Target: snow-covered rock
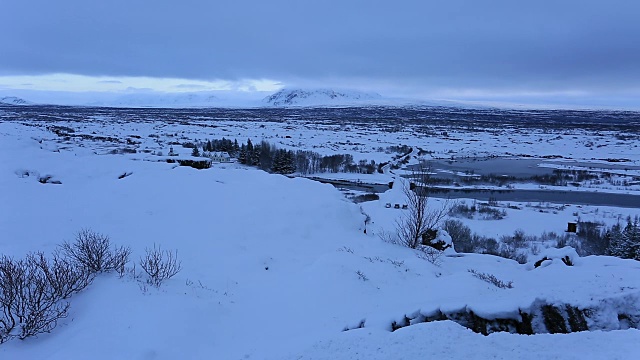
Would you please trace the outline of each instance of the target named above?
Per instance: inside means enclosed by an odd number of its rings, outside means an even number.
[[[451,236],[443,229],[438,229],[437,233],[436,234],[436,238],[432,240],[431,241],[432,244],[437,244],[441,243],[445,248],[451,247],[453,244]]]
[[[568,246],[561,248],[548,248],[541,252],[534,260],[529,262],[526,266],[530,269],[552,265],[557,265],[559,264],[564,265],[571,266],[575,265],[579,258],[579,256],[574,248]]]
[[[340,91],[329,89],[306,90],[302,89],[283,89],[265,98],[264,101],[267,105],[276,106],[326,106],[349,105],[369,103],[382,98],[378,93],[361,92],[352,90],[346,91]]]

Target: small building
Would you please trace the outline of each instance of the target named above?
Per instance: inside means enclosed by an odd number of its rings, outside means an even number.
[[[229,154],[226,152],[211,152],[210,157],[213,163],[214,162],[223,163],[227,163],[231,162],[231,158]]]
[[[577,231],[577,223],[573,222],[568,222],[567,231],[567,232],[572,233],[576,233]]]

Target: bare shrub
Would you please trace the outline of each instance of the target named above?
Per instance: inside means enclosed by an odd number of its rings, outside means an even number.
[[[506,210],[502,209],[497,209],[497,201],[491,199],[488,203],[482,204],[478,204],[474,201],[472,205],[468,205],[463,201],[458,203],[450,208],[449,215],[453,217],[462,217],[470,219],[474,219],[476,212],[482,220],[499,220],[504,219],[507,215]]]
[[[498,255],[500,246],[496,239],[480,235],[474,233],[472,236],[472,242],[474,250],[473,252],[487,254]]]
[[[478,209],[478,213],[482,215],[482,219],[485,220],[499,220],[504,219],[507,215],[506,210],[502,209],[498,209],[488,206],[484,205],[480,205]]]
[[[396,222],[396,229],[399,243],[404,246],[415,249],[422,244],[422,236],[429,230],[435,229],[448,213],[450,208],[446,202],[441,208],[433,209],[429,208],[428,204],[429,196],[428,184],[430,183],[430,171],[428,166],[421,164],[412,173],[411,177],[417,184],[413,186],[405,184],[403,188],[403,193],[405,194],[408,207],[408,211],[402,213],[402,216]]]
[[[506,235],[501,237],[501,241],[502,243],[511,247],[514,249],[520,249],[527,248],[530,242],[535,241],[534,237],[527,236],[522,229],[518,229],[514,231],[513,237]]]
[[[48,262],[41,253],[27,255],[25,259],[15,260],[5,256],[0,259],[0,306],[2,310],[0,317],[0,343],[15,337],[22,339],[42,333],[49,332],[55,328],[59,319],[66,317],[69,307],[69,303],[62,300],[75,292],[79,291],[87,285],[89,280],[83,276],[76,273],[72,275],[63,274],[65,269],[70,270],[61,262]]]
[[[177,258],[177,250],[173,252],[166,250],[162,250],[161,247],[154,244],[153,248],[146,248],[146,255],[140,259],[139,264],[149,277],[147,281],[152,285],[159,287],[162,283],[164,281],[176,275],[181,269],[181,263]]]
[[[369,279],[362,271],[358,270],[357,272],[356,270],[356,273],[358,276],[360,280],[364,281],[368,281]]]
[[[51,287],[52,295],[65,300],[75,293],[79,292],[91,284],[95,276],[84,268],[79,266],[73,262],[65,258],[61,257],[56,252],[51,261],[47,259],[41,251],[37,253],[28,255],[27,260],[35,263],[39,270],[43,273]]]
[[[108,268],[115,270],[121,278],[125,275],[126,269],[126,265],[129,261],[129,258],[132,250],[128,247],[122,246],[116,247],[114,246],[111,252],[109,264]]]
[[[67,257],[80,264],[93,273],[106,272],[116,270],[122,275],[124,272],[124,266],[128,261],[131,250],[127,247],[115,247],[112,249],[110,240],[107,235],[100,234],[89,229],[82,229],[76,235],[75,242],[71,243],[67,241],[63,242],[59,247],[61,252]]]
[[[473,205],[469,206],[463,201],[457,203],[452,206],[449,212],[449,216],[456,217],[462,217],[470,219],[474,219],[474,215],[477,211],[476,201],[474,201]]]
[[[417,256],[422,259],[427,261],[434,265],[439,266],[442,264],[442,260],[443,252],[430,246],[420,245],[417,249],[418,251]]]
[[[507,282],[500,280],[492,274],[479,272],[473,269],[468,269],[468,272],[472,274],[473,276],[477,278],[493,285],[499,288],[505,289],[509,288],[513,288],[513,281],[507,281]]]
[[[474,252],[474,246],[472,240],[472,236],[471,229],[458,220],[450,219],[444,222],[443,229],[451,236],[456,252],[462,252],[469,253]]]

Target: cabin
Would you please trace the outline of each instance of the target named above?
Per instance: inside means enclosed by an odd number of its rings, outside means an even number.
[[[210,157],[210,158],[212,162],[223,163],[228,163],[232,162],[230,155],[226,152],[211,152]]]

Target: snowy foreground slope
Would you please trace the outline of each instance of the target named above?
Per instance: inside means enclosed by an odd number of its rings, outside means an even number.
[[[419,358],[522,359],[558,358],[569,359],[634,359],[640,334],[618,318],[618,311],[631,313],[638,310],[640,262],[604,257],[579,258],[571,268],[556,260],[540,269],[492,256],[470,255],[443,258],[440,267],[419,258],[413,251],[383,242],[377,236],[363,233],[365,217],[358,205],[348,202],[335,188],[304,179],[291,179],[229,164],[202,171],[144,160],[141,154],[96,155],[79,146],[53,152],[43,147],[22,124],[0,122],[0,254],[21,257],[29,251],[51,252],[62,240],[71,240],[78,229],[89,228],[110,236],[113,243],[131,246],[135,263],[154,242],[167,249],[177,249],[184,270],[157,290],[129,274],[121,279],[115,274],[100,275],[89,288],[71,298],[71,311],[52,333],[21,341],[15,339],[0,346],[0,359],[415,359]],[[509,317],[539,301],[597,309],[599,316],[590,319],[592,327],[607,330],[560,335],[543,334],[528,336],[499,333],[483,336],[450,321],[414,324],[391,333],[391,324],[421,313],[469,309],[486,317]],[[500,289],[469,274],[469,269],[492,274],[505,281],[513,281],[513,289]],[[39,184],[36,175],[50,175],[62,184]],[[373,217],[375,223],[390,221]],[[117,178],[126,172],[133,173],[122,179]]]

